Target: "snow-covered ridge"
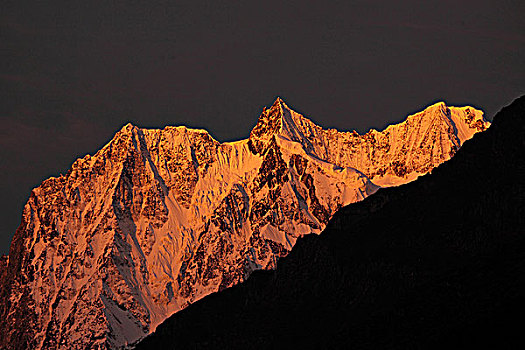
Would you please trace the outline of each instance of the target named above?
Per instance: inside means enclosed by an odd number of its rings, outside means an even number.
[[[123,127],[110,142],[94,155],[77,160],[66,175],[48,179],[32,192],[24,210],[22,223],[14,238],[9,259],[0,260],[8,272],[2,277],[11,287],[2,291],[1,310],[7,321],[0,328],[4,335],[0,346],[39,348],[118,348],[134,342],[149,333],[167,317],[204,296],[245,280],[254,269],[274,269],[278,258],[287,254],[301,235],[321,232],[330,218],[340,207],[363,199],[381,186],[397,185],[411,181],[449,159],[466,140],[489,126],[480,111],[470,107],[451,107],[438,103],[380,132],[373,130],[363,135],[322,128],[292,110],[279,97],[270,108],[264,110],[248,139],[235,142],[219,143],[205,131],[179,127],[167,127],[161,130],[139,128],[130,124]]]

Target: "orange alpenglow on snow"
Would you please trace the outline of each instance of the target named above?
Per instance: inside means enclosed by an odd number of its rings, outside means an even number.
[[[408,183],[451,158],[463,143],[490,125],[483,117],[482,112],[471,107],[448,107],[442,101],[380,132],[373,129],[364,135],[322,128],[291,109],[279,97],[270,108],[264,110],[248,139],[220,144],[205,131],[178,126],[155,130],[143,129],[129,124],[122,128],[109,143],[94,155],[78,159],[66,175],[48,179],[33,191],[24,209],[22,222],[13,240],[10,259],[2,262],[11,273],[4,278],[9,285],[2,302],[8,308],[1,332],[0,347],[14,341],[33,348],[115,348],[135,342],[151,332],[166,318],[200,298],[243,281],[256,269],[274,269],[278,258],[288,254],[300,236],[322,231],[333,214],[341,207],[363,199],[381,187]]]

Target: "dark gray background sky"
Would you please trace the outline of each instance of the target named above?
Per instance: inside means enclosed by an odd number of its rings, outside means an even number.
[[[48,177],[65,173],[76,158],[95,153],[127,121],[143,127],[158,127],[183,124],[207,129],[219,141],[247,138],[263,107],[271,104],[279,95],[291,106],[322,126],[363,132],[372,127],[381,128],[438,100],[454,105],[470,104],[483,109],[489,118],[503,106],[525,92],[525,1],[406,1],[402,2],[352,1],[239,1],[224,3],[217,1],[191,1],[139,2],[103,1],[31,2],[3,0],[0,13],[0,253],[7,253],[10,241],[20,221],[22,209],[32,189]]]

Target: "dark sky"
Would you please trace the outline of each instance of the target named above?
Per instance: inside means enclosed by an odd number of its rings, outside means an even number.
[[[438,100],[453,104],[469,104],[484,109],[489,118],[503,106],[525,92],[525,1],[406,1],[402,3],[367,1],[274,1],[221,3],[217,1],[168,1],[164,2],[68,1],[63,3],[11,1],[3,0],[0,15],[0,253],[7,253],[10,240],[20,221],[22,209],[32,189],[47,177],[66,172],[76,158],[95,153],[127,121],[143,127],[158,127],[183,124],[207,129],[219,141],[246,138],[263,107],[271,104],[279,95],[292,107],[323,126],[364,131],[371,127],[382,128]]]

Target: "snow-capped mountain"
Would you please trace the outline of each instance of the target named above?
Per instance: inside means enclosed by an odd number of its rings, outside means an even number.
[[[200,298],[245,280],[254,269],[274,269],[278,258],[287,254],[301,235],[321,232],[331,217],[340,207],[363,199],[382,186],[398,185],[411,181],[449,159],[464,142],[490,125],[483,117],[482,112],[471,107],[449,107],[440,102],[380,132],[372,130],[364,135],[322,128],[292,110],[279,97],[270,109],[264,110],[247,140],[219,143],[205,131],[179,127],[167,127],[162,130],[141,129],[128,123],[111,141],[93,156],[88,155],[75,161],[66,175],[48,179],[32,192],[11,246],[9,257],[0,259],[0,309],[2,318],[0,348],[118,348],[144,337],[169,316]]]

